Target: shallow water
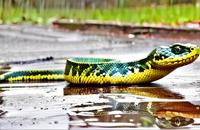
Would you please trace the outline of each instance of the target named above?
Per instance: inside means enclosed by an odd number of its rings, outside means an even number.
[[[162,121],[167,124],[162,115],[166,117],[173,114],[172,122],[164,127],[170,127],[174,122],[179,125],[181,129],[200,129],[200,100],[200,75],[199,60],[190,65],[178,69],[166,77],[151,84],[142,85],[104,86],[77,86],[69,84],[65,82],[36,82],[2,83],[0,85],[0,129],[25,129],[29,128],[34,129],[50,129],[54,128],[61,129],[69,129],[71,130],[80,129],[159,129],[163,126]],[[55,31],[40,27],[14,26],[0,26],[0,42],[1,46],[0,51],[0,58],[2,62],[35,59],[48,56],[53,56],[56,60],[37,63],[25,64],[11,64],[11,70],[28,69],[64,69],[65,63],[65,59],[72,56],[107,57],[111,57],[121,59],[125,61],[133,59],[138,59],[144,57],[157,45],[166,45],[173,41],[158,39],[147,39],[135,38],[131,39],[115,38],[104,36],[89,35],[78,33],[70,33]],[[149,104],[153,110],[147,110]],[[176,111],[177,113],[170,113],[170,111]],[[179,117],[184,115],[184,118]]]

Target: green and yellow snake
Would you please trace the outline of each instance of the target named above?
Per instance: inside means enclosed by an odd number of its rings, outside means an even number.
[[[24,81],[45,80],[49,81],[52,80],[64,80],[71,83],[78,84],[131,84],[148,83],[160,79],[168,74],[177,68],[191,63],[196,60],[200,53],[200,51],[198,47],[194,45],[190,44],[175,43],[170,46],[161,46],[154,49],[146,58],[136,61],[128,62],[124,63],[114,59],[94,58],[74,58],[68,59],[66,65],[65,70],[35,70],[17,71],[13,71],[5,73],[0,76],[0,81],[3,82]]]

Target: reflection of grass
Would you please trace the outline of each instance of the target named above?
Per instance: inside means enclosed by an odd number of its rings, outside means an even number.
[[[32,8],[30,9],[25,9],[24,14],[22,13],[22,9],[18,8],[5,9],[4,13],[4,18],[6,22],[22,22],[22,20],[27,21],[41,23],[46,23],[47,22],[49,18],[53,17],[62,18],[74,19],[83,20],[90,20],[111,21],[131,22],[138,23],[159,23],[172,24],[181,23],[185,21],[195,20],[200,19],[200,12],[199,8],[194,6],[195,5],[178,5],[174,6],[160,6],[152,8],[152,7],[133,8],[107,9],[87,9],[83,10],[73,9],[69,10],[59,9],[53,9],[37,11],[37,10]],[[21,17],[24,16],[23,18]]]

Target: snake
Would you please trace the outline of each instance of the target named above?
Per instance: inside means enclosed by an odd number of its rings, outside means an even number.
[[[21,70],[11,71],[0,75],[0,82],[28,81],[45,81],[60,80],[64,80],[70,83],[77,84],[136,84],[149,83],[155,81],[164,77],[176,69],[180,67],[191,63],[197,59],[200,53],[199,49],[196,45],[189,43],[185,44],[181,43],[175,43],[168,46],[161,46],[157,47],[152,51],[150,53],[147,57],[137,61],[122,62],[118,60],[114,59],[106,58],[94,58],[76,57],[67,59],[65,69],[61,70]]]

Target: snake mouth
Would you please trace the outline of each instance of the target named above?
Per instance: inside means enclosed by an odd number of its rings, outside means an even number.
[[[192,62],[198,58],[199,54],[197,54],[190,56],[190,57],[179,60],[175,61],[171,61],[165,63],[167,64],[184,64],[182,65],[188,64]]]

